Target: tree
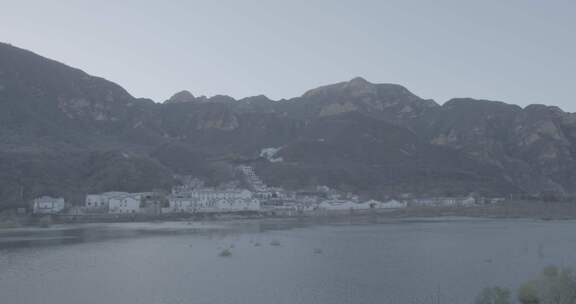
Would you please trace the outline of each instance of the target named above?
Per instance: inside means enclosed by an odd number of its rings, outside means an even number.
[[[518,300],[523,304],[536,304],[540,303],[539,295],[538,295],[536,283],[533,281],[529,281],[521,286],[518,292]]]
[[[509,289],[498,287],[489,287],[483,289],[478,295],[475,300],[475,304],[511,304],[511,293]]]
[[[518,293],[518,300],[523,304],[576,304],[576,276],[572,270],[567,268],[561,269],[554,266],[548,266],[534,279],[529,281],[522,285]]]

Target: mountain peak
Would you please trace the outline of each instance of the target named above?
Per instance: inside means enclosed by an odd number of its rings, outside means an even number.
[[[193,94],[186,90],[184,90],[175,94],[167,100],[166,99],[165,103],[179,103],[192,102],[196,100],[196,98]]]
[[[2,94],[9,94],[9,96],[18,96],[18,107],[26,106],[39,109],[36,113],[41,117],[54,121],[60,120],[64,121],[70,119],[83,121],[87,123],[97,121],[121,121],[128,112],[128,108],[140,102],[118,85],[102,78],[89,75],[83,71],[44,57],[35,53],[4,43],[0,43],[0,81],[2,85]],[[37,115],[31,112],[26,115]]]
[[[371,83],[362,77],[356,77],[352,79],[348,82],[348,83],[352,85],[369,85],[373,84]]]
[[[319,113],[320,116],[328,116],[357,111],[364,113],[377,114],[381,116],[391,117],[394,120],[399,120],[418,117],[429,110],[438,106],[434,101],[422,99],[414,94],[404,87],[398,84],[382,83],[372,83],[361,77],[356,77],[351,80],[334,84],[322,86],[308,91],[301,97],[316,108],[313,112]]]
[[[357,77],[348,81],[340,82],[333,84],[326,85],[315,88],[308,91],[302,97],[311,97],[325,95],[330,95],[335,94],[339,95],[343,93],[349,93],[361,91],[371,91],[375,92],[374,89],[375,85],[369,82],[361,77]]]
[[[310,97],[319,96],[336,95],[340,96],[344,95],[357,97],[362,96],[395,95],[403,95],[418,98],[407,89],[401,85],[389,83],[372,83],[361,77],[355,77],[348,81],[341,82],[322,86],[309,90],[302,97]]]

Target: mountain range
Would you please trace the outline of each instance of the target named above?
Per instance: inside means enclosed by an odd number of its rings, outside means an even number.
[[[236,99],[223,95],[197,97],[187,91],[178,92],[162,103],[134,97],[119,85],[11,45],[0,43],[0,208],[19,206],[40,195],[62,196],[74,203],[81,203],[85,194],[112,190],[123,191],[167,190],[177,182],[175,175],[189,175],[199,177],[214,185],[234,179],[237,164],[251,164],[268,185],[296,189],[305,189],[323,185],[376,198],[404,195],[424,196],[483,195],[571,196],[576,193],[576,114],[565,112],[555,106],[531,105],[524,108],[502,102],[467,98],[453,99],[441,105],[432,100],[422,99],[401,85],[372,83],[360,77],[310,90],[299,97],[275,101],[263,96]]]

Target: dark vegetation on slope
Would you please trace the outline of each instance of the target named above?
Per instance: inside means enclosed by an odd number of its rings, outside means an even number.
[[[474,192],[487,195],[539,195],[552,193],[556,196],[573,195],[576,191],[576,115],[549,106],[535,105],[524,108],[499,102],[469,99],[454,99],[441,106],[433,101],[421,99],[402,86],[391,84],[374,84],[359,78],[310,90],[300,97],[276,102],[261,95],[235,100],[227,96],[197,97],[188,92],[180,92],[162,104],[134,97],[118,85],[32,53],[6,44],[0,44],[0,205],[6,207],[25,203],[34,197],[46,194],[59,195],[78,203],[86,193],[112,190],[139,191],[168,188],[175,183],[174,174],[199,176],[214,184],[232,179],[234,166],[240,163],[251,163],[268,184],[290,188],[303,188],[324,185],[378,197],[411,193],[415,195],[464,195]],[[283,162],[271,162],[260,157],[260,150],[271,147],[281,148],[277,155]]]

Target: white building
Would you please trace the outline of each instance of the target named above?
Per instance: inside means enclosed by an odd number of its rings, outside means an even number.
[[[396,209],[405,208],[407,207],[407,203],[406,202],[402,202],[395,200],[391,200],[383,203],[380,203],[378,208],[387,209]]]
[[[132,214],[139,213],[141,208],[142,198],[140,194],[126,194],[128,195],[111,197],[109,200],[108,212],[111,214]]]
[[[327,200],[320,203],[319,208],[320,209],[331,210],[361,210],[372,209],[371,205],[367,202],[363,203],[356,203],[351,201],[345,200]]]
[[[86,196],[84,208],[85,212],[93,213],[98,212],[102,213],[123,214],[139,213],[141,211],[142,204],[145,199],[153,196],[153,193],[138,193],[116,192],[106,192],[99,194],[90,194]]]
[[[469,206],[476,205],[476,200],[472,197],[437,197],[435,198],[421,198],[410,201],[410,205],[415,206],[445,207]]]
[[[250,211],[259,211],[261,207],[259,199],[253,198],[246,198],[242,199],[230,199],[226,200],[226,199],[219,200],[216,202],[216,206],[219,211],[227,212]]]
[[[162,208],[162,213],[193,213],[194,211],[194,204],[193,200],[185,197],[171,196],[168,198],[169,204],[170,205],[166,208]]]
[[[163,213],[185,213],[208,212],[217,212],[216,199],[195,198],[178,196],[170,196],[169,199],[169,207],[163,209]]]
[[[298,213],[315,210],[319,208],[319,203],[316,201],[305,201],[298,199],[281,199],[283,200],[271,201],[267,201],[266,204],[260,207],[266,211],[291,211],[295,213]]]
[[[65,208],[65,200],[62,198],[55,198],[48,196],[42,196],[42,197],[34,199],[33,204],[33,214],[56,214],[62,212]]]
[[[110,199],[116,197],[122,197],[130,194],[129,193],[123,192],[107,192],[99,194],[87,194],[84,207],[88,212],[98,212],[96,211],[104,212],[108,212]]]
[[[252,192],[248,190],[244,189],[232,189],[218,190],[210,188],[205,188],[194,190],[177,192],[179,191],[173,191],[173,195],[183,197],[195,199],[204,199],[208,200],[221,199],[247,199],[252,197]]]
[[[232,189],[218,190],[210,188],[205,188],[188,191],[173,191],[173,194],[168,198],[169,204],[169,208],[164,208],[163,212],[185,213],[208,212],[222,212],[245,211],[256,211],[260,209],[260,203],[258,199],[254,198],[251,191],[243,189]]]

